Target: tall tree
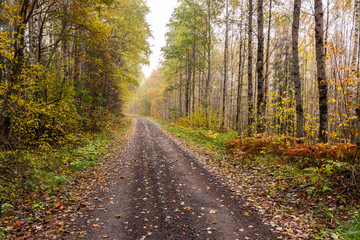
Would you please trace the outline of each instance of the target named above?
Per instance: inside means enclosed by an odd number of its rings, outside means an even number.
[[[257,59],[256,72],[257,70],[257,86],[258,90],[257,101],[257,111],[258,127],[258,131],[259,133],[263,133],[265,131],[263,119],[262,119],[265,114],[265,103],[264,68],[264,25],[263,4],[263,0],[258,0],[257,5],[257,24],[258,30],[257,34],[258,38]]]
[[[319,142],[328,142],[328,106],[327,85],[325,63],[324,35],[323,12],[322,0],[315,0],[315,30],[316,52],[317,78],[319,95]]]
[[[206,24],[207,44],[207,60],[208,64],[207,73],[207,77],[205,87],[205,94],[206,108],[210,107],[209,106],[209,98],[210,92],[209,94],[210,89],[211,75],[211,51],[212,39],[211,34],[212,36],[211,29],[211,21],[212,17],[211,10],[211,0],[208,0],[207,3],[207,20]]]
[[[13,115],[10,109],[16,107],[9,102],[12,94],[18,94],[16,88],[16,84],[19,84],[21,81],[21,77],[22,73],[26,66],[25,57],[25,48],[26,26],[29,22],[38,1],[39,0],[23,0],[15,3],[15,7],[19,9],[19,12],[17,12],[14,21],[14,30],[13,32],[14,38],[11,67],[10,72],[9,84],[6,90],[5,97],[1,110],[3,119],[1,125],[3,137],[9,141],[11,136]]]
[[[249,135],[251,132],[251,124],[252,126],[254,120],[253,113],[253,91],[252,66],[253,62],[252,47],[252,26],[253,8],[253,4],[252,0],[249,0],[248,3],[249,7],[248,18],[248,63],[247,67],[248,73],[248,117]]]
[[[229,32],[229,0],[226,0],[226,4],[225,9],[226,7],[225,26],[225,34],[224,53],[224,67],[223,86],[222,106],[222,129],[225,130],[226,114],[225,115],[226,109],[227,90],[228,70],[228,58],[229,46],[228,41],[229,43],[229,36],[228,38]]]
[[[240,129],[240,120],[241,104],[242,96],[243,78],[243,69],[244,65],[243,54],[243,44],[244,46],[243,41],[241,34],[240,35],[239,55],[238,74],[238,80],[237,97],[236,116],[235,120],[236,124],[236,129],[239,133]]]
[[[269,3],[269,9],[268,28],[267,36],[266,51],[266,61],[265,80],[265,99],[264,106],[265,110],[265,114],[266,116],[268,97],[267,97],[269,86],[269,77],[270,71],[269,67],[270,61],[270,43],[272,18],[272,1],[274,0],[270,0]]]
[[[351,69],[354,76],[354,77],[359,78],[360,74],[359,73],[359,58],[358,60],[359,53],[359,49],[360,25],[360,0],[354,0],[354,25],[355,23],[354,32],[354,42],[352,54]],[[357,83],[356,82],[352,88],[352,104],[356,107],[357,104],[360,104],[359,93],[360,82]]]
[[[238,76],[237,83],[238,81],[237,89],[237,93],[236,112],[235,121],[236,131],[240,132],[240,126],[241,126],[240,122],[240,118],[242,101],[243,80],[243,74],[245,59],[245,50],[246,44],[243,39],[243,30],[242,32],[243,24],[243,3],[241,3],[240,11],[241,15],[241,17],[239,27],[239,42],[240,40],[239,47],[239,53],[238,72]],[[244,46],[244,52],[243,49],[243,44]]]
[[[303,137],[303,106],[301,90],[301,86],[299,58],[299,22],[300,18],[301,0],[294,0],[293,20],[292,27],[292,50],[293,70],[293,74],[295,89],[296,111],[296,137]]]

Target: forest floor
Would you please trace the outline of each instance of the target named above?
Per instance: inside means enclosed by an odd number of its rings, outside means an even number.
[[[217,178],[227,183],[229,189],[242,198],[249,205],[265,218],[267,223],[283,235],[285,239],[360,239],[360,206],[357,181],[360,172],[357,166],[329,159],[325,159],[322,167],[305,168],[299,167],[297,162],[282,155],[269,153],[265,148],[260,148],[261,152],[247,155],[240,151],[238,156],[226,145],[236,138],[233,133],[218,134],[210,130],[198,129],[175,123],[169,123],[158,121],[173,137],[179,141],[202,161],[207,169]],[[339,171],[333,164],[347,167]],[[250,145],[252,139],[245,139]],[[263,141],[262,137],[255,140]]]
[[[61,196],[55,198],[47,199],[47,208],[39,210],[37,220],[28,225],[19,220],[8,227],[10,237],[28,239],[34,238],[41,239],[181,239],[285,239],[282,235],[273,228],[266,219],[253,208],[242,198],[236,195],[225,183],[218,179],[205,168],[204,163],[166,133],[155,123],[146,119],[136,117],[135,126],[119,139],[119,144],[112,150],[112,156],[90,169],[72,183],[67,197]]]
[[[98,182],[89,195],[85,208],[75,214],[72,220],[73,224],[67,228],[70,232],[61,236],[67,239],[77,239],[81,237],[88,239],[108,238],[113,239],[275,239],[281,235],[271,230],[270,226],[264,224],[262,218],[240,198],[234,195],[205,169],[199,161],[171,138],[155,124],[149,120],[141,118],[136,118],[136,126],[131,142],[118,154],[109,162],[102,166],[106,168],[104,179]]]
[[[69,184],[67,193],[41,199],[41,207],[32,205],[30,213],[19,212],[16,217],[10,216],[6,220],[6,239],[333,239],[332,234],[327,225],[331,220],[332,214],[325,204],[336,197],[329,194],[314,201],[301,195],[302,191],[284,190],[290,183],[278,174],[283,165],[270,166],[261,161],[255,161],[251,164],[245,165],[232,164],[231,158],[217,151],[210,151],[191,141],[186,140],[181,136],[163,131],[159,125],[147,119],[135,117],[135,123],[112,144],[102,161],[82,174]],[[331,219],[323,219],[328,215]],[[319,214],[320,210],[326,213]]]

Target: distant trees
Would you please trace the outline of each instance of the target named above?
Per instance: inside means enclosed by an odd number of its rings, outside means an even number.
[[[359,1],[328,1],[324,8],[321,0],[307,2],[296,0],[289,1],[257,0],[202,1],[186,0],[180,2],[171,19],[166,46],[164,50],[165,59],[159,71],[160,90],[156,99],[162,99],[167,102],[167,117],[197,127],[210,128],[217,131],[236,131],[242,136],[260,134],[305,137],[314,141],[355,141],[359,133],[355,112],[359,102],[359,76],[358,72],[359,38]],[[175,98],[171,96],[180,92],[184,96]],[[184,105],[192,111],[183,111]],[[193,18],[194,11],[200,18]],[[197,28],[194,36],[193,27]],[[163,119],[165,115],[160,114]]]

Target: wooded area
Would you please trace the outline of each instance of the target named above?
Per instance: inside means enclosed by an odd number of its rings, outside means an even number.
[[[145,19],[148,9],[143,0],[100,0],[88,1],[76,0],[72,1],[30,0],[1,1],[0,14],[1,18],[0,49],[0,126],[0,145],[3,150],[13,150],[26,147],[47,149],[71,141],[78,141],[81,132],[98,131],[103,128],[111,114],[119,114],[130,86],[136,86],[141,75],[141,64],[146,63],[149,52],[147,40],[151,33]]]
[[[68,182],[72,176],[94,164],[109,141],[109,137],[124,125],[119,119],[125,102],[142,77],[141,66],[146,63],[150,52],[147,40],[151,33],[145,17],[149,10],[144,1],[140,0],[16,0],[0,1],[0,204],[1,212],[5,211],[3,207],[4,202],[17,201],[28,198],[27,194],[43,195],[43,191],[55,191],[60,189],[59,184]]]
[[[254,1],[231,0],[221,1],[199,0],[181,0],[168,25],[167,44],[163,49],[164,59],[162,65],[139,89],[137,98],[130,111],[168,119],[185,121],[192,126],[207,128],[217,131],[236,131],[243,136],[251,136],[265,133],[271,136],[284,136],[305,137],[313,142],[355,142],[359,134],[357,112],[359,112],[359,1],[326,0],[306,1],[290,1],[260,0]]]
[[[221,234],[220,223],[231,234],[242,234],[241,227],[255,226],[257,221],[231,229],[224,220],[199,221],[198,217],[209,219],[216,214],[204,192],[214,196],[214,189],[209,187],[218,178],[230,186],[225,191],[233,203],[235,192],[241,201],[225,215],[221,212],[224,195],[219,191],[219,215],[238,224],[233,212],[244,222],[259,213],[268,221],[268,227],[256,226],[263,229],[272,228],[290,239],[360,239],[360,160],[360,71],[360,0],[179,0],[170,20],[160,67],[146,80],[140,68],[149,61],[151,32],[146,16],[150,12],[145,0],[0,0],[0,238],[78,238],[85,238],[86,232],[100,234],[102,238],[111,238],[110,233],[130,239],[146,238],[154,232],[153,236],[172,236],[169,228],[178,227],[181,238],[191,232],[195,238],[203,234]],[[124,117],[125,111],[156,118],[157,123],[138,117]],[[202,171],[209,181],[193,176]],[[200,222],[205,224],[196,232],[194,226]],[[251,206],[251,211],[236,208],[246,205]],[[88,203],[95,199],[100,203],[96,206]],[[198,215],[205,209],[209,215]],[[170,199],[174,193],[180,198]],[[77,213],[81,221],[74,220]],[[202,158],[192,157],[191,152]],[[78,226],[77,232],[70,225]],[[156,212],[143,211],[150,208]],[[191,196],[195,201],[186,201]]]

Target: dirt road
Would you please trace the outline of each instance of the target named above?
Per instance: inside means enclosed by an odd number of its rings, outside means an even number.
[[[205,169],[199,161],[180,146],[154,123],[144,118],[136,118],[136,128],[132,139],[127,148],[116,160],[108,174],[108,182],[98,189],[92,195],[94,207],[83,209],[75,223],[80,228],[83,239],[215,239],[277,239],[278,235],[272,232],[269,226],[264,225],[258,214],[244,204],[243,200],[234,195]],[[74,238],[73,234],[64,238]]]

